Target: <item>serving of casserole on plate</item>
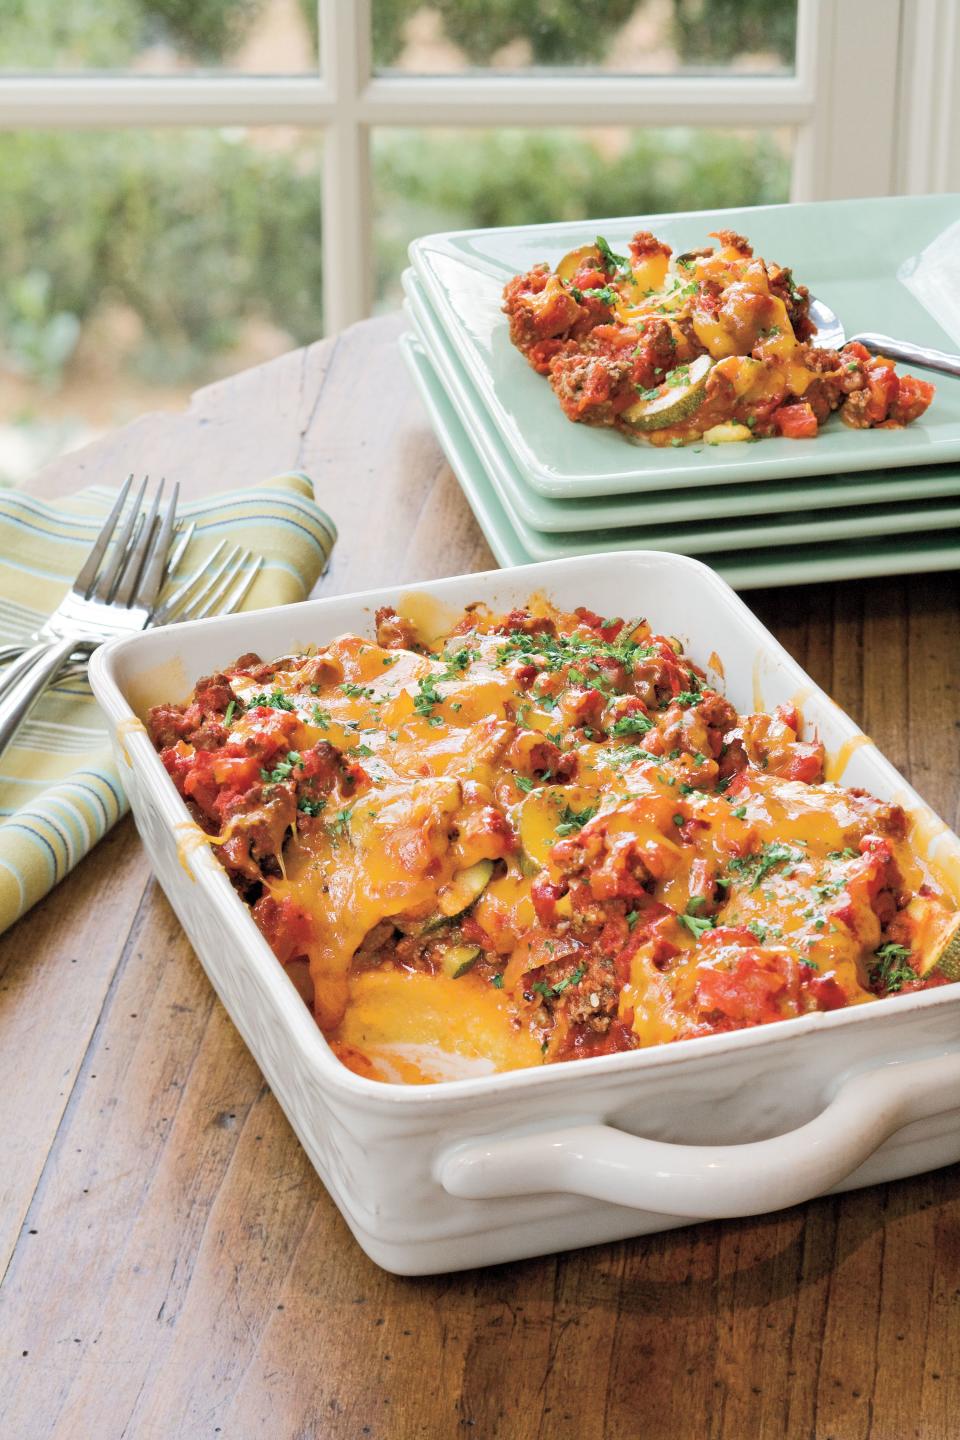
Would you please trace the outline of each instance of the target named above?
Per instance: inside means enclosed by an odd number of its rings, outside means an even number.
[[[410,594],[385,592],[144,634],[96,658],[94,686],[114,725],[135,816],[163,884],[215,985],[361,1244],[381,1265],[412,1273],[487,1262],[666,1227],[697,1217],[752,1213],[844,1186],[905,1174],[960,1157],[960,989],[954,985],[960,844],[715,575],[691,560],[640,551],[437,582]]]
[[[942,462],[960,459],[960,379],[938,376],[935,401],[925,410],[932,389],[923,379],[903,380],[902,404],[893,371],[853,345],[844,355],[818,350],[807,319],[806,287],[839,316],[848,334],[875,330],[953,351],[960,342],[960,303],[953,260],[957,244],[956,196],[925,196],[829,202],[457,232],[423,237],[410,247],[411,262],[447,337],[525,481],[543,495],[566,499],[773,479]],[[849,424],[819,426],[837,408]],[[701,253],[710,234],[720,237],[711,256]],[[622,430],[653,444],[625,445]],[[776,437],[753,446],[743,432]]]

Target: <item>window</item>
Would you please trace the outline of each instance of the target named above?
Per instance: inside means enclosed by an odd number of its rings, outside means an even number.
[[[960,188],[960,159],[948,142],[960,129],[960,23],[954,0],[591,0],[252,0],[0,0],[0,211],[5,217],[0,257],[0,482],[28,473],[53,450],[150,406],[181,403],[197,385],[392,305],[408,239],[431,229],[564,216]]]

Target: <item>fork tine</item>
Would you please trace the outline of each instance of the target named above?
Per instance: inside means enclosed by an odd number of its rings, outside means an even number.
[[[219,614],[230,614],[239,609],[264,563],[264,557],[257,556],[247,574],[243,576],[238,584],[230,594],[225,598],[220,607]],[[204,616],[196,618],[203,618],[211,612],[205,611]]]
[[[192,522],[179,533],[177,541],[169,555],[165,570],[165,579],[170,578],[176,571],[191,541],[196,530],[196,523]]]
[[[134,477],[132,472],[123,484],[90,552],[73,585],[73,592],[87,599],[89,592],[94,584],[99,566],[122,511]]]
[[[131,545],[134,541],[140,518],[140,509],[147,485],[147,477],[144,477],[115,546],[108,564],[98,577],[93,593],[97,599],[107,603],[111,602],[116,588],[123,571]]]
[[[230,571],[229,579],[233,579],[243,563],[246,553],[240,545],[235,545],[221,562],[217,569],[210,575],[206,582],[192,599],[188,608],[191,619],[197,614],[198,610],[218,587],[226,572]]]
[[[165,482],[161,480],[149,511],[132,544],[114,597],[114,603],[129,608],[136,600],[139,604],[138,592],[146,560],[152,549],[156,536],[159,507]]]
[[[180,485],[176,483],[162,523],[157,526],[144,560],[136,595],[137,603],[152,612],[157,603],[165,569],[176,517],[176,509]],[[162,480],[154,505],[153,517],[157,515],[164,482]]]
[[[248,561],[253,558],[251,551],[242,551],[237,546],[231,554],[227,568],[221,567],[221,572],[215,583],[207,585],[193,600],[181,618],[198,619],[219,611],[223,596],[241,573]]]
[[[193,588],[201,581],[211,566],[220,558],[227,546],[227,541],[223,540],[215,548],[202,564],[187,577],[172,595],[166,599],[154,618],[155,624],[166,623],[172,620]]]

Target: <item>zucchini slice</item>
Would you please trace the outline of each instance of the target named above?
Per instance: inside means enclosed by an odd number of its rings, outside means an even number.
[[[444,917],[453,918],[469,908],[479,897],[488,884],[493,872],[493,862],[488,859],[482,859],[456,873],[450,882],[440,893],[438,897],[439,910]]]
[[[579,271],[584,261],[588,259],[596,263],[597,268],[604,269],[603,260],[596,244],[586,244],[572,250],[562,257],[555,268],[555,272],[560,279],[566,281],[571,281]]]
[[[441,966],[444,974],[453,979],[459,979],[472,968],[481,952],[480,946],[475,945],[455,945],[445,951],[441,960]]]
[[[645,433],[676,425],[690,418],[700,407],[704,399],[707,377],[714,363],[710,355],[701,355],[684,368],[686,373],[681,376],[675,371],[671,373],[676,377],[673,383],[665,383],[640,398],[624,411],[621,418],[633,428]]]
[[[949,917],[947,922],[928,945],[922,961],[920,973],[923,978],[937,973],[952,981],[960,981],[960,912]]]

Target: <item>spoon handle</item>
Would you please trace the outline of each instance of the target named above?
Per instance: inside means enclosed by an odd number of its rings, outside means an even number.
[[[852,341],[857,341],[873,353],[880,354],[895,360],[960,377],[960,355],[947,353],[934,348],[919,346],[877,333],[861,333],[852,337]]]

